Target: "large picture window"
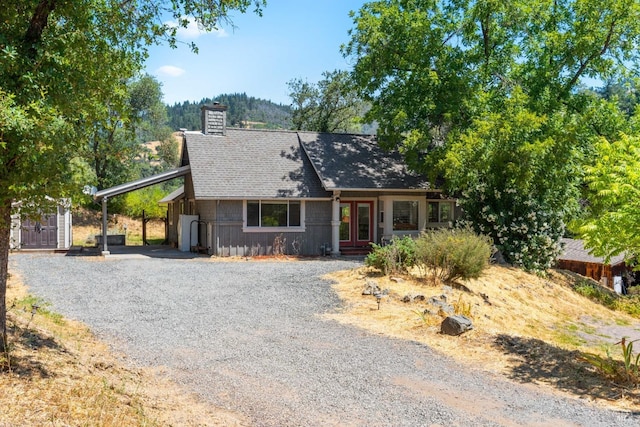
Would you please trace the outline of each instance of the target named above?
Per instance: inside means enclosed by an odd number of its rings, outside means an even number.
[[[271,201],[249,200],[246,205],[247,221],[246,223],[247,227],[301,227],[301,201]]]
[[[414,231],[418,230],[418,201],[393,201],[393,231]]]

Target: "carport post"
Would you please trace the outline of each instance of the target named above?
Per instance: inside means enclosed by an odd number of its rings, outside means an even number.
[[[334,191],[332,199],[332,219],[331,223],[332,229],[332,247],[331,256],[340,256],[340,251],[339,247],[340,237],[339,233],[341,221],[340,218],[340,191]]]
[[[102,255],[108,255],[111,253],[108,251],[107,238],[107,203],[108,197],[104,196],[102,200],[102,230],[103,248]]]

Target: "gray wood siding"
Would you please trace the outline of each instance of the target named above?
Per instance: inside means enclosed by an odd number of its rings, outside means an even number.
[[[168,234],[167,238],[170,245],[177,245],[178,239],[178,232],[177,227],[178,223],[180,206],[180,201],[176,202],[172,202],[168,203],[168,211],[167,215],[169,223],[168,226]]]
[[[220,201],[215,208],[217,220],[212,222],[214,245],[212,249],[213,254],[220,256],[246,256],[269,255],[279,252],[289,255],[300,255],[313,256],[321,254],[321,244],[331,244],[331,202],[305,202],[305,232],[251,232],[247,233],[242,230],[243,201]],[[200,202],[199,206],[201,218],[209,220],[209,214],[212,210],[210,206],[205,206],[204,202]]]

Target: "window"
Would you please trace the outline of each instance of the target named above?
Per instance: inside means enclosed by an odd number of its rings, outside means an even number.
[[[418,201],[393,201],[393,231],[408,230],[413,231],[418,230]]]
[[[453,207],[452,202],[429,202],[428,205],[429,209],[428,216],[428,223],[440,223],[453,221]]]
[[[267,201],[251,200],[246,202],[246,227],[301,227],[301,201]]]

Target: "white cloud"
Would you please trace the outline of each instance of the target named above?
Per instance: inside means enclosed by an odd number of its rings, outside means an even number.
[[[217,37],[228,37],[228,33],[222,28],[208,32],[204,31],[200,25],[196,22],[194,18],[189,17],[187,27],[178,27],[178,23],[174,21],[169,21],[165,23],[171,27],[177,27],[177,35],[179,39],[194,39],[198,38],[202,35],[211,33]]]
[[[156,72],[161,75],[172,77],[178,77],[182,75],[187,71],[183,69],[175,66],[169,65],[164,65],[157,69]]]

